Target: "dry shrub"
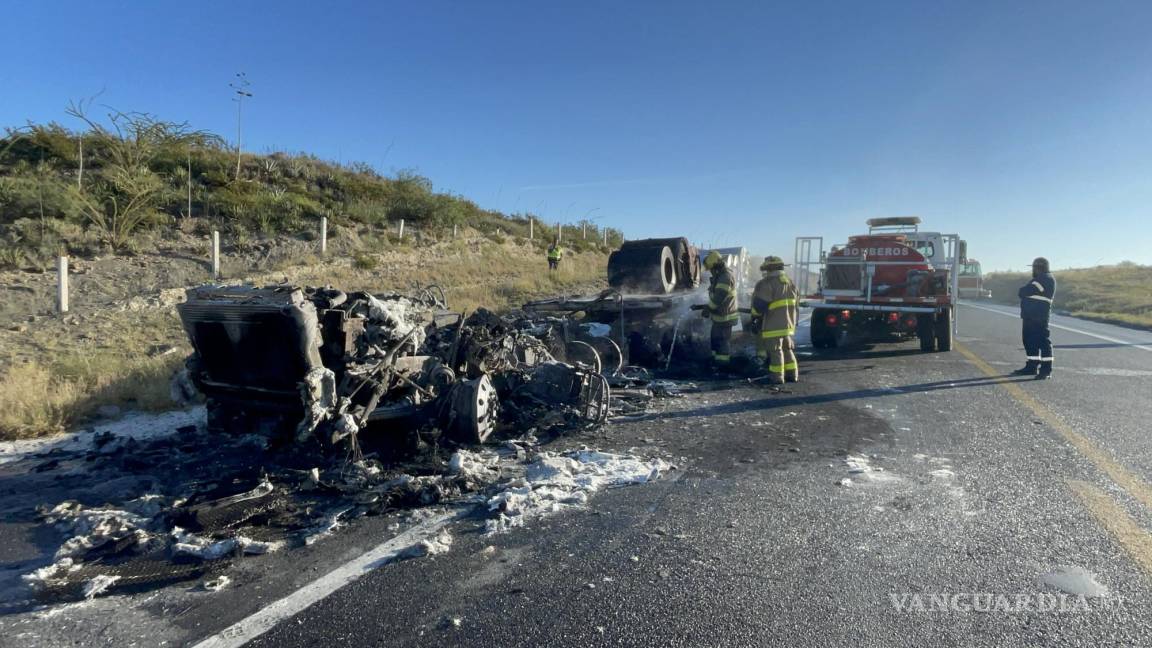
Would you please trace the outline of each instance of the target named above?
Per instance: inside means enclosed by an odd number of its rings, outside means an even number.
[[[68,420],[68,413],[80,398],[73,384],[60,384],[52,379],[52,371],[41,365],[29,362],[12,366],[0,376],[0,438],[7,439],[44,435],[62,430]]]
[[[88,418],[102,406],[109,405],[138,410],[164,410],[173,406],[169,396],[170,377],[183,363],[183,354],[171,354],[157,358],[70,354],[59,359],[50,367],[33,361],[16,364],[0,375],[0,439],[26,438],[59,432]]]

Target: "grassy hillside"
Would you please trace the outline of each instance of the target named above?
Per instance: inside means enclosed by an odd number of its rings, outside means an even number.
[[[365,163],[336,164],[305,154],[278,153],[240,155],[218,136],[144,114],[114,112],[98,121],[76,106],[68,112],[84,129],[72,130],[55,123],[9,128],[0,140],[0,268],[44,267],[61,251],[79,257],[140,252],[172,232],[199,233],[220,230],[226,240],[242,242],[271,237],[315,238],[321,216],[327,218],[333,232],[375,230],[383,238],[395,233],[402,218],[409,237],[428,242],[446,239],[455,228],[466,227],[489,238],[528,237],[528,214],[507,214],[481,208],[466,197],[436,191],[430,180],[408,170],[386,177]],[[577,249],[600,248],[606,234],[593,223],[577,222],[564,225],[564,239]],[[555,224],[545,227],[536,219],[536,241],[541,245],[554,234]],[[608,230],[607,246],[619,245],[621,232]]]
[[[1054,308],[1078,317],[1135,326],[1152,328],[1152,266],[1143,266],[1130,263],[1118,265],[1056,271],[1054,275],[1058,283],[1057,295]],[[992,291],[994,300],[1007,304],[1018,304],[1017,289],[1029,280],[1029,275],[1022,273],[993,273],[986,276],[986,287]]]

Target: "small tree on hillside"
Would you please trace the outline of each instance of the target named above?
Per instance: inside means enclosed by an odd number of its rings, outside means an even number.
[[[127,113],[115,111],[109,115],[109,127],[88,117],[80,107],[72,106],[67,112],[88,124],[91,129],[87,139],[102,163],[99,172],[87,188],[77,187],[74,191],[83,213],[105,242],[116,250],[123,250],[133,234],[142,227],[154,223],[159,217],[157,205],[165,184],[149,165],[169,147],[184,148],[197,144],[207,144],[214,137],[198,131],[190,131],[185,123],[164,122],[144,113]]]

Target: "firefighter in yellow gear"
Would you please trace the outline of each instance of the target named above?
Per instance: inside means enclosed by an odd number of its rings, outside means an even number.
[[[558,241],[554,241],[547,251],[547,258],[550,271],[558,270],[559,264],[563,256],[563,251]]]
[[[733,329],[739,318],[737,310],[735,282],[730,271],[727,267],[724,258],[717,251],[711,251],[704,260],[704,267],[710,272],[709,299],[708,307],[703,311],[703,315],[711,319],[710,343],[714,365],[719,369],[726,369],[731,359],[731,341]]]
[[[759,328],[758,356],[767,363],[770,384],[782,384],[786,382],[798,382],[799,369],[795,353],[794,337],[798,315],[799,296],[795,285],[784,271],[785,265],[780,257],[768,256],[760,267],[765,276],[754,287],[752,303],[753,328]]]

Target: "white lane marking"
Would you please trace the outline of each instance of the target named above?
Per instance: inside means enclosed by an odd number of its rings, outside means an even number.
[[[300,612],[375,569],[397,558],[400,552],[418,541],[433,535],[450,522],[463,514],[460,510],[435,516],[409,529],[288,595],[272,603],[246,618],[194,645],[194,648],[237,648],[270,630],[280,622]]]
[[[1152,347],[1134,343],[1124,340],[1054,323],[1049,323],[1050,327],[1067,331],[1091,337],[1105,341],[1147,351],[1152,352]],[[963,303],[964,306],[1015,318],[1020,317],[1015,313],[969,303]]]

